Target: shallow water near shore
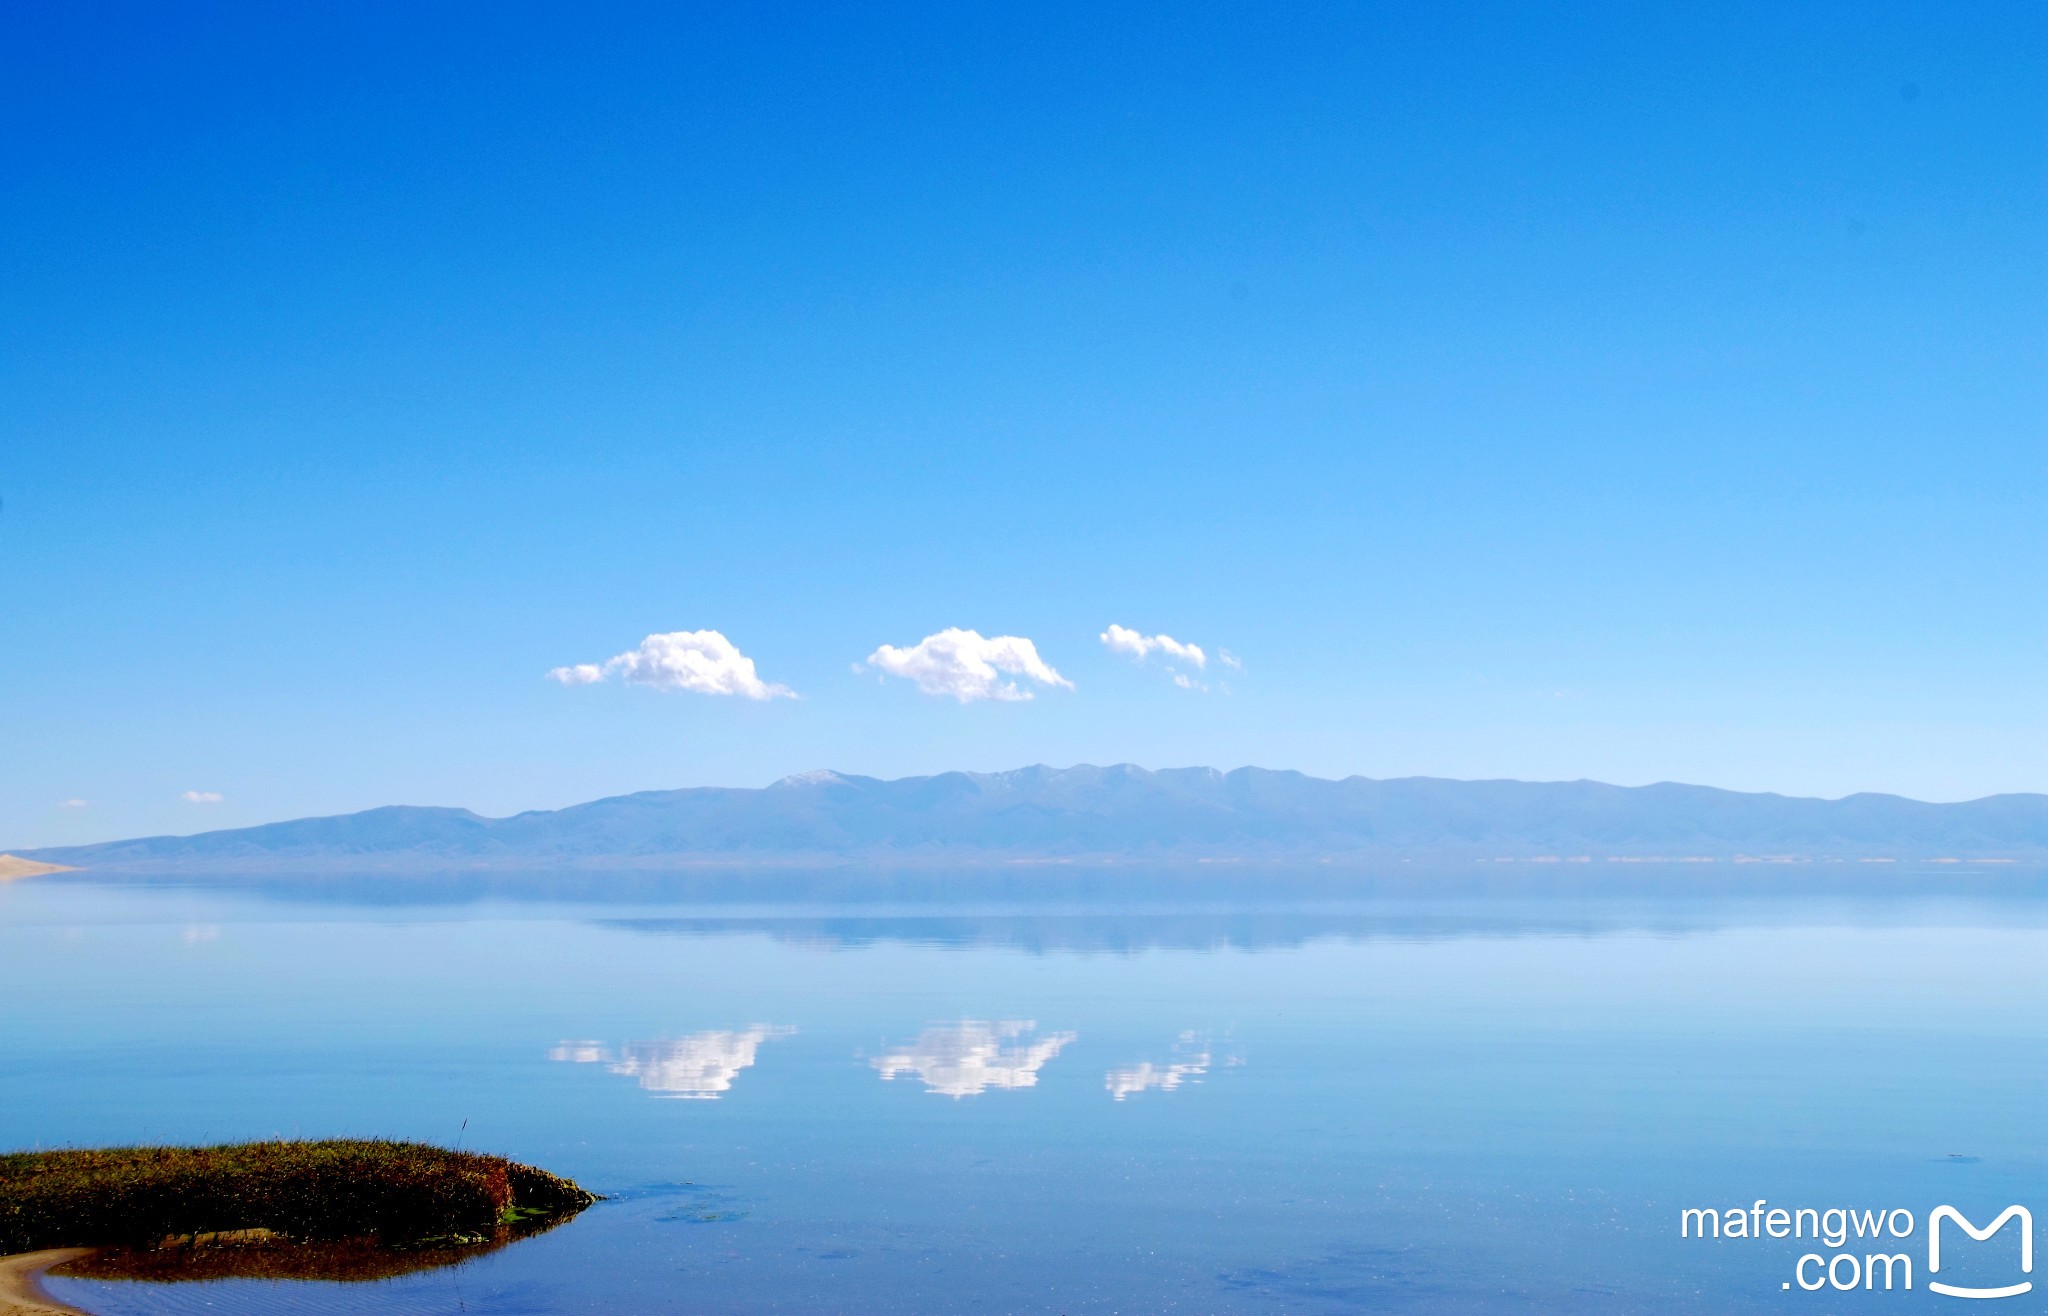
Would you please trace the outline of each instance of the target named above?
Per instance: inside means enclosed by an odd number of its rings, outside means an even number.
[[[379,1135],[459,1143],[560,1171],[610,1198],[554,1232],[449,1269],[358,1285],[231,1280],[168,1286],[53,1276],[52,1294],[94,1312],[1501,1312],[1836,1311],[1954,1307],[1916,1272],[1913,1292],[1785,1288],[1813,1240],[1679,1238],[1684,1207],[1959,1208],[1980,1222],[2019,1202],[2048,1218],[2040,1112],[2048,1091],[2048,909],[2035,876],[1868,892],[1854,887],[1675,898],[1670,890],[1332,898],[1177,902],[1157,889],[1047,901],[738,902],[642,884],[611,898],[588,882],[571,902],[462,882],[170,885],[39,878],[0,889],[0,1146]],[[1989,1282],[2016,1268],[2016,1242],[1952,1246],[1942,1277]],[[1883,1248],[1925,1259],[1925,1231]]]

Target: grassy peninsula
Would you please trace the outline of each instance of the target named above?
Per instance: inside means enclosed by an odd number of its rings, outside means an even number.
[[[394,1140],[270,1141],[206,1147],[141,1147],[0,1154],[0,1254],[67,1247],[151,1248],[226,1235],[294,1243],[371,1242],[386,1248],[457,1247],[506,1241],[510,1235],[557,1222],[596,1200],[576,1184],[547,1172],[495,1156]]]

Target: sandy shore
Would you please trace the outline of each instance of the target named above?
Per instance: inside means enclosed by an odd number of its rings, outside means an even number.
[[[0,1257],[0,1316],[88,1316],[77,1309],[52,1300],[42,1290],[39,1281],[43,1272],[53,1266],[88,1254],[92,1249],[71,1248],[46,1250]]]
[[[23,859],[10,854],[0,854],[0,881],[4,881],[50,873],[76,870],[65,866],[49,864]]]

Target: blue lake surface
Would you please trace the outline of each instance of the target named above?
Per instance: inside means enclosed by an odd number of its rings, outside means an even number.
[[[326,885],[299,899],[290,883],[201,886],[35,879],[0,887],[0,1147],[350,1135],[419,1138],[495,1151],[567,1174],[609,1198],[563,1228],[454,1268],[368,1284],[142,1284],[53,1277],[52,1293],[94,1312],[1674,1312],[2044,1309],[2041,1292],[1985,1307],[1927,1291],[1925,1217],[1944,1203],[1983,1223],[2015,1202],[2048,1214],[2048,901],[1983,882],[1853,899],[1835,891],[1684,899],[1628,893],[1196,903],[1141,897],[1027,904],[738,904],[635,889],[631,900],[505,898],[475,884]],[[1788,1289],[1802,1253],[1869,1252],[1787,1239],[1679,1238],[1684,1207],[1748,1207],[1759,1197],[1774,1207],[1908,1208],[1923,1224],[1880,1249],[1914,1258],[1914,1291]],[[2004,1284],[2019,1270],[2016,1229],[1979,1244],[1951,1234],[1942,1280]]]

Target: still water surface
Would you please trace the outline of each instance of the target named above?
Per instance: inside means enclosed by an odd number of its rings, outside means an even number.
[[[1690,1205],[1959,1206],[1982,1220],[2019,1201],[2048,1221],[2042,1114],[2048,1091],[2048,903],[2031,898],[1417,899],[1216,906],[743,907],[645,896],[624,902],[437,898],[430,884],[372,904],[330,884],[317,900],[279,898],[278,888],[168,888],[53,879],[0,887],[0,1147],[350,1135],[457,1141],[561,1171],[610,1198],[564,1228],[454,1269],[365,1285],[50,1283],[56,1295],[99,1313],[254,1312],[1585,1312],[1926,1310],[1963,1305],[1927,1293],[1813,1294],[1783,1287],[1806,1243],[1678,1239],[1679,1210]],[[2014,1268],[1993,1246],[1943,1273]]]

